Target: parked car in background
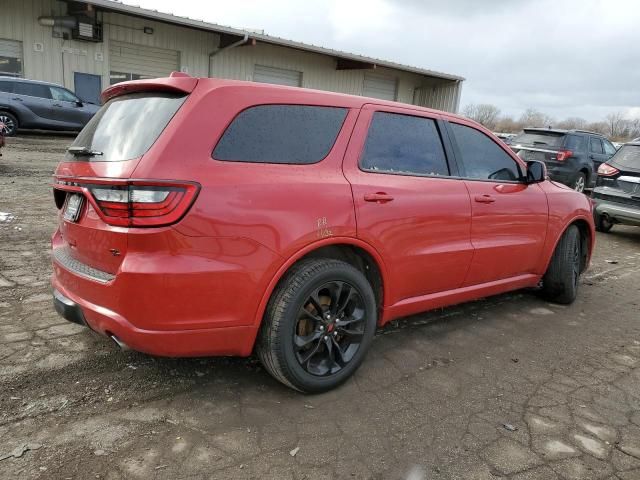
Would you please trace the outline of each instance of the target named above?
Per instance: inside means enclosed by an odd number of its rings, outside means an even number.
[[[0,121],[5,125],[4,130],[5,135],[10,136],[14,135],[18,129],[77,130],[81,130],[99,109],[98,106],[81,101],[76,95],[67,89],[55,84],[11,77],[0,77]]]
[[[601,165],[598,171],[597,183],[592,195],[595,205],[594,211],[596,228],[602,232],[608,232],[616,224],[623,224],[640,226],[640,139],[623,145],[611,159]]]
[[[615,147],[602,135],[592,132],[577,130],[568,130],[541,128],[527,128],[511,141],[511,148],[524,160],[535,160],[544,162],[547,166],[548,173],[551,179],[564,184],[580,192],[595,185],[598,167],[612,156],[616,151]]]
[[[504,142],[508,145],[510,144],[512,139],[517,136],[517,134],[509,133],[494,132],[494,136],[495,135]]]
[[[544,163],[523,161],[480,124],[452,114],[387,101],[282,86],[191,77],[177,72],[170,78],[124,82],[104,91],[105,104],[78,136],[54,174],[54,199],[59,212],[57,229],[52,238],[54,306],[64,318],[83,325],[137,351],[171,356],[249,355],[255,351],[267,370],[280,382],[303,392],[320,392],[335,387],[352,375],[364,358],[377,328],[398,317],[543,283],[541,292],[547,300],[570,304],[576,297],[579,275],[587,268],[595,240],[592,207],[588,197],[547,181]]]

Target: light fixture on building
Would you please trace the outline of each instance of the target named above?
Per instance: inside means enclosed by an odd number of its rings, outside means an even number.
[[[150,35],[154,33],[154,29],[151,27],[145,27],[147,26],[143,27],[143,32]]]

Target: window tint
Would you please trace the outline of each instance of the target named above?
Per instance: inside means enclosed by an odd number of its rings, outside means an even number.
[[[484,180],[488,179],[502,181],[518,181],[522,176],[519,166],[508,154],[486,135],[479,131],[461,124],[451,123],[455,140],[465,168],[467,178],[480,179]]]
[[[50,87],[51,96],[55,100],[61,101],[74,102],[78,101],[77,97],[70,92],[68,90],[56,87]]]
[[[611,155],[615,154],[617,150],[616,149],[609,141],[605,140],[603,140],[604,148],[606,154]]]
[[[585,137],[577,135],[567,135],[565,141],[564,148],[573,152],[584,152],[585,148]]]
[[[346,109],[342,108],[294,105],[260,105],[242,111],[229,126],[218,143],[213,153],[213,157],[218,160],[246,162],[288,164],[312,164],[320,161],[329,153],[337,137],[347,113]]]
[[[441,140],[434,120],[406,115],[382,112],[375,112],[369,130],[361,162],[361,166],[363,170],[393,173],[427,175],[449,175],[448,168]]]
[[[108,101],[91,119],[73,142],[72,147],[84,147],[89,150],[101,152],[103,154],[88,158],[89,161],[118,161],[127,160],[139,157],[145,153],[156,140],[185,100],[186,96],[159,92],[157,93],[134,93],[120,96]],[[67,153],[67,161],[81,160],[86,161],[88,157],[76,156]]]
[[[13,82],[7,81],[0,81],[0,92],[5,92],[12,93],[13,91]]]
[[[598,154],[603,154],[604,152],[601,140],[597,138],[591,136],[590,141],[590,152]]]
[[[33,83],[23,82],[14,82],[14,93],[22,95],[26,95],[35,97],[46,98],[48,99],[51,98],[49,88],[47,85]]]

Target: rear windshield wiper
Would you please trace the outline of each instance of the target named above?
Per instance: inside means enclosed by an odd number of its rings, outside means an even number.
[[[75,156],[102,156],[103,152],[91,150],[90,148],[86,147],[73,146],[66,149],[69,153]]]
[[[541,141],[534,141],[533,144],[536,145],[548,145],[548,143]]]

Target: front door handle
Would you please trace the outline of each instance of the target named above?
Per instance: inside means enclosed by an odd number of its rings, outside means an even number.
[[[12,100],[23,102],[23,99],[18,97],[13,97]]]
[[[479,195],[475,196],[475,201],[479,203],[483,203],[488,204],[496,202],[495,201],[495,197],[494,199],[491,195],[485,194],[483,195]]]
[[[365,194],[363,199],[367,202],[386,203],[391,201],[395,198],[393,196],[389,195],[384,192],[378,192],[370,194]]]

